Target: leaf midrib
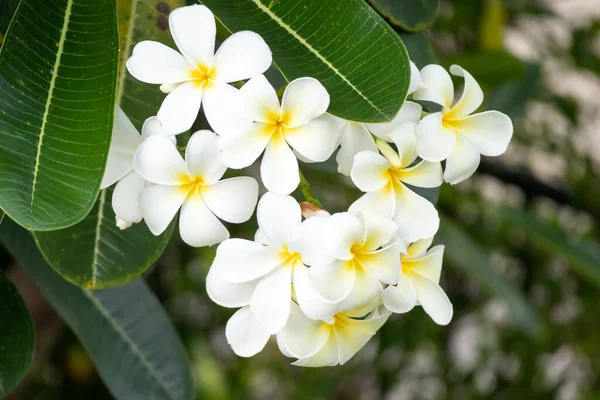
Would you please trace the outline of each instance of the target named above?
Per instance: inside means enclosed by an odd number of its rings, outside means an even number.
[[[293,29],[267,7],[258,0],[251,0],[259,9],[265,13],[276,22],[317,57],[321,61],[339,77],[354,91],[362,98],[370,104],[381,116],[385,118],[387,117],[386,113],[381,110],[362,93],[353,83],[322,55]]]
[[[56,79],[58,75],[58,71],[63,52],[72,10],[73,0],[68,0],[60,38],[58,45],[58,49],[51,79],[44,111],[42,118],[42,123],[40,129],[40,133],[38,141],[33,176],[30,205],[29,216],[31,220],[33,213],[33,207],[37,180],[37,176],[39,171],[40,159],[47,121],[55,87]]]
[[[138,16],[138,5],[140,0],[131,0],[131,13],[130,18],[128,22],[129,23],[128,30],[126,35],[125,46],[123,50],[123,55],[122,62],[120,66],[119,78],[118,83],[116,94],[116,99],[115,104],[121,107],[121,101],[123,96],[125,83],[127,72],[126,68],[124,68],[126,62],[130,55],[133,43],[133,34],[135,27],[135,23]]]
[[[140,361],[140,362],[157,381],[162,392],[169,398],[175,400],[175,398],[170,395],[166,384],[156,372],[146,357],[142,354],[140,349],[124,330],[116,323],[109,312],[97,298],[91,294],[90,290],[80,289],[83,293],[92,303],[113,329],[129,347],[131,351]]]
[[[104,214],[104,206],[106,194],[106,190],[102,190],[100,196],[98,207],[97,219],[95,233],[94,252],[92,264],[92,276],[91,287],[92,289],[96,287],[96,284],[98,272],[98,263],[99,247],[101,240],[101,236],[102,222]]]

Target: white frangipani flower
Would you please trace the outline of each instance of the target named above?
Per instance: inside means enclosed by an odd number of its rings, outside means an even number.
[[[293,365],[309,367],[316,367],[342,365],[352,358],[370,339],[378,331],[388,318],[391,313],[385,312],[381,315],[375,311],[373,305],[349,311],[339,312],[327,321],[320,321],[307,318],[297,306],[293,305],[288,322],[284,328],[277,336],[278,345],[284,355],[298,359]]]
[[[431,188],[440,186],[443,181],[441,163],[435,162],[421,161],[413,165],[417,157],[416,150],[415,123],[406,123],[392,133],[391,138],[397,146],[400,155],[388,154],[389,160],[378,153],[367,151],[359,153],[355,156],[355,160],[351,173],[352,180],[359,189],[367,193],[351,205],[349,211],[353,213],[363,211],[374,212],[391,219],[397,224],[399,237],[408,242],[413,242],[419,239],[433,236],[439,228],[439,217],[436,209],[428,200],[422,197],[406,186],[406,184],[418,187]]]
[[[349,213],[336,213],[329,218],[324,228],[323,245],[333,259],[330,263],[319,260],[308,269],[311,284],[325,300],[331,303],[339,303],[339,310],[344,311],[363,306],[379,296],[383,290],[381,282],[392,284],[397,282],[400,265],[400,261],[397,255],[403,243],[396,238],[396,225],[390,220],[373,213],[360,213],[356,216]]]
[[[399,255],[402,264],[399,282],[395,285],[388,286],[384,291],[382,296],[385,307],[393,312],[404,313],[413,309],[419,303],[428,315],[439,325],[446,325],[451,321],[453,314],[453,307],[444,291],[439,285],[443,258],[444,246],[439,245],[427,250],[432,243],[433,238],[419,240],[410,245],[405,253]]]
[[[126,229],[134,223],[140,222],[142,217],[138,201],[138,195],[145,186],[145,180],[134,171],[133,161],[136,153],[143,141],[154,135],[163,136],[175,144],[175,137],[167,134],[156,117],[149,118],[144,122],[141,136],[121,108],[117,106],[115,112],[113,130],[106,168],[101,185],[102,190],[118,182],[112,196],[112,206],[116,216],[116,224],[121,229]]]
[[[249,166],[264,152],[261,164],[261,176],[264,186],[269,190],[282,195],[291,193],[300,183],[297,155],[312,162],[319,162],[327,160],[333,152],[337,143],[337,124],[333,117],[325,113],[329,105],[329,94],[320,82],[312,78],[300,78],[290,82],[285,91],[280,105],[276,92],[264,76],[260,75],[251,79],[240,89],[240,93],[245,100],[244,114],[254,122],[248,131],[232,137],[223,137],[222,146],[222,160],[228,167],[239,169]]]
[[[216,135],[210,131],[198,131],[192,135],[187,145],[184,161],[174,144],[164,136],[154,136],[146,140],[140,147],[134,158],[135,169],[138,174],[154,185],[147,187],[140,193],[139,200],[143,217],[153,235],[160,235],[168,226],[181,207],[179,228],[182,239],[188,244],[196,247],[213,245],[221,242],[229,237],[229,232],[218,218],[231,223],[241,223],[247,221],[252,215],[258,199],[258,184],[255,179],[248,177],[238,177],[220,180],[228,167],[220,162]]]
[[[405,102],[393,120],[389,122],[365,124],[356,122],[349,121],[343,128],[341,139],[340,148],[336,156],[336,160],[338,164],[338,172],[349,177],[354,160],[355,155],[362,151],[368,151],[377,152],[375,141],[372,135],[389,142],[391,141],[390,134],[400,127],[403,123],[410,122],[419,122],[422,112],[422,108],[419,104],[409,101]],[[421,80],[419,71],[415,64],[411,61],[411,78],[408,95],[412,94],[421,84]]]
[[[207,292],[213,301],[226,307],[241,307],[248,306],[253,316],[268,334],[275,334],[281,330],[287,322],[294,295],[299,304],[310,315],[324,318],[333,314],[337,309],[322,301],[308,283],[307,269],[304,263],[309,263],[323,258],[316,245],[318,234],[328,217],[324,216],[313,216],[302,222],[300,206],[292,197],[269,192],[260,199],[257,211],[259,227],[255,241],[239,239],[229,239],[220,244],[215,258],[207,278]],[[229,339],[235,353],[248,353],[256,349],[250,340],[245,344],[243,335],[234,340],[233,335]],[[260,336],[260,332],[252,334],[252,338]]]
[[[238,130],[245,126],[244,119],[236,116],[236,109],[239,105],[239,91],[228,83],[249,79],[266,71],[272,63],[271,51],[262,38],[254,32],[244,31],[235,33],[225,40],[216,53],[214,52],[216,32],[215,18],[209,9],[199,4],[173,10],[169,16],[169,24],[173,38],[181,54],[163,44],[152,41],[142,41],[135,46],[131,57],[127,62],[127,69],[138,80],[153,84],[162,84],[161,89],[169,92],[158,112],[158,116],[169,133],[176,134],[186,131],[191,127],[200,109],[201,103],[206,117],[213,130],[220,134],[227,134]]]
[[[413,94],[413,99],[431,101],[442,105],[442,110],[424,117],[419,124],[417,130],[417,152],[420,157],[429,161],[440,161],[446,159],[444,179],[451,184],[459,183],[471,176],[479,165],[480,155],[497,156],[505,152],[513,133],[513,126],[509,117],[499,111],[490,111],[473,114],[483,102],[483,93],[479,85],[471,75],[458,65],[454,65],[449,69],[453,74],[464,78],[464,88],[462,96],[454,104],[454,87],[451,77],[440,65],[429,65],[421,69],[422,87]]]

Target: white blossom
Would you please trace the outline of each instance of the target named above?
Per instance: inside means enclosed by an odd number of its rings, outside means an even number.
[[[276,92],[264,76],[259,75],[246,83],[240,90],[245,105],[242,113],[254,122],[248,130],[241,135],[224,136],[222,142],[222,160],[230,168],[243,168],[249,166],[264,152],[260,169],[263,183],[268,190],[283,195],[291,193],[300,183],[297,156],[311,162],[319,162],[327,160],[334,151],[339,141],[336,120],[325,113],[329,105],[329,95],[323,85],[313,78],[300,78],[290,82],[285,91],[280,105]]]
[[[383,293],[383,301],[386,308],[397,313],[404,313],[413,309],[417,304],[421,305],[426,313],[439,325],[446,325],[451,321],[453,314],[452,304],[443,290],[439,285],[443,258],[444,246],[439,245],[427,250],[432,242],[433,238],[418,241],[410,245],[405,253],[398,255],[401,259],[401,271],[400,278],[397,284],[388,286]]]
[[[422,87],[413,94],[413,99],[431,101],[439,104],[443,107],[441,111],[430,114],[423,118],[417,127],[417,152],[420,157],[429,161],[440,161],[447,159],[443,179],[452,184],[459,183],[471,176],[479,165],[480,155],[497,156],[505,152],[513,132],[513,126],[509,117],[499,111],[489,111],[473,114],[483,102],[483,93],[479,85],[469,73],[458,65],[454,65],[449,69],[453,74],[464,78],[464,90],[458,101],[454,102],[454,87],[451,77],[440,65],[428,65],[421,70]]]
[[[169,24],[173,38],[181,54],[174,50],[160,43],[152,41],[142,41],[135,46],[131,57],[127,62],[127,69],[137,80],[153,84],[161,84],[161,90],[169,92],[158,112],[158,116],[169,133],[176,134],[186,131],[191,127],[200,109],[201,103],[206,117],[213,130],[220,134],[226,134],[244,129],[244,119],[237,116],[236,110],[239,106],[239,91],[227,83],[249,79],[266,71],[272,63],[272,56],[269,48],[262,38],[254,32],[244,31],[235,33],[225,40],[216,53],[214,52],[216,31],[215,19],[209,9],[199,4],[175,9],[169,16]]]
[[[220,180],[227,169],[220,161],[217,145],[217,137],[212,131],[198,131],[192,135],[187,145],[184,161],[174,144],[163,136],[154,136],[145,141],[140,147],[134,158],[134,165],[137,173],[152,184],[140,193],[139,200],[143,217],[153,235],[160,235],[168,226],[180,208],[179,228],[182,239],[188,244],[196,247],[213,245],[221,242],[229,237],[229,232],[218,218],[231,223],[243,223],[251,217],[257,202],[258,194],[258,183],[251,177],[238,177]]]
[[[353,213],[364,211],[374,212],[392,220],[396,223],[400,237],[408,242],[433,236],[437,232],[439,225],[439,217],[436,209],[429,201],[416,193],[405,184],[425,188],[434,188],[440,186],[443,181],[441,164],[437,162],[420,161],[414,164],[417,158],[416,149],[415,123],[406,123],[389,135],[398,148],[399,154],[388,155],[390,160],[375,152],[366,151],[356,154],[351,173],[352,180],[359,189],[367,193],[352,204],[349,211]]]

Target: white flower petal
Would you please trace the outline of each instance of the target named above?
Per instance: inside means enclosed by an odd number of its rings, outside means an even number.
[[[176,83],[182,82],[187,80],[193,67],[180,53],[161,43],[153,41],[141,41],[134,48],[131,56],[127,61],[126,66],[130,74],[140,81],[153,84]]]
[[[289,244],[289,251],[300,253],[303,263],[307,265],[320,264],[327,264],[333,262],[334,258],[329,253],[329,249],[326,244],[329,238],[326,232],[329,216],[327,215],[314,215],[304,220],[290,237]]]
[[[110,149],[123,153],[134,154],[143,140],[137,130],[126,115],[119,106],[116,105],[114,115],[113,128]]]
[[[433,162],[437,161],[441,161],[447,158],[452,152],[456,143],[456,135],[453,129],[449,127],[445,127],[442,122],[442,114],[438,112],[429,115],[423,118],[419,123],[416,130],[417,136],[417,152],[419,156],[425,160]]]
[[[132,171],[133,167],[133,161],[134,157],[133,154],[121,153],[111,149],[109,152],[105,171],[102,180],[100,189],[104,189],[111,186]]]
[[[433,282],[434,283],[439,284],[442,266],[444,249],[444,245],[437,245],[428,251],[424,256],[414,259],[403,260],[403,264],[408,265],[409,269]]]
[[[207,7],[199,5],[192,5],[185,7],[181,7],[174,10],[169,14],[169,22],[170,30],[174,40],[182,54],[194,65],[201,65],[210,67],[213,59],[216,33],[216,26],[214,16]]]
[[[395,286],[391,285],[384,289],[382,296],[384,306],[389,310],[395,313],[405,313],[412,310],[417,303],[418,298],[416,286],[411,276],[406,274],[401,274],[398,284]]]
[[[341,366],[352,358],[356,353],[362,349],[371,338],[381,327],[387,320],[390,314],[389,313],[378,317],[370,319],[352,321],[352,325],[348,324],[348,327],[344,326],[341,330],[336,328],[336,333],[339,343],[340,355],[339,362]]]
[[[327,110],[330,100],[329,94],[325,88],[318,80],[309,77],[294,79],[287,87],[283,95],[281,109],[284,120],[287,127],[298,127],[307,123],[323,115]]]
[[[221,136],[230,137],[246,132],[252,124],[252,120],[241,114],[243,105],[243,101],[239,92],[236,88],[228,84],[220,82],[214,82],[204,86],[202,104],[205,116],[212,129]]]
[[[406,122],[399,125],[390,132],[388,136],[390,140],[392,140],[398,149],[398,153],[401,159],[401,167],[405,168],[412,164],[418,157],[416,149],[417,140],[416,135],[416,129],[418,125],[416,122],[409,121],[411,122]]]
[[[354,268],[349,267],[345,264],[352,261],[347,261],[337,260],[330,264],[316,265],[311,266],[308,271],[310,285],[316,289],[318,293],[322,296],[324,300],[330,303],[338,303],[346,298],[354,286],[355,276]]]
[[[478,168],[480,161],[480,155],[474,144],[466,137],[462,135],[457,135],[456,145],[453,151],[448,157],[446,161],[444,173],[444,180],[451,184],[457,184],[469,178]]]
[[[467,116],[473,113],[482,104],[484,96],[482,91],[479,85],[470,73],[469,73],[461,67],[457,65],[452,65],[450,68],[450,72],[454,75],[459,76],[464,78],[464,87],[462,95],[458,101],[452,106],[451,112],[452,118],[458,118]]]
[[[366,128],[364,124],[353,122],[349,122],[343,132],[342,140],[340,145],[340,149],[337,154],[336,159],[338,166],[338,172],[349,177],[353,164],[355,155],[363,151],[377,152],[378,151],[372,136]]]
[[[253,121],[266,122],[272,123],[272,115],[280,115],[280,106],[276,91],[268,81],[265,76],[261,74],[254,77],[241,87],[239,92],[243,100],[243,113]]]
[[[360,250],[363,252],[369,252],[374,251],[394,240],[397,228],[395,223],[388,218],[369,212],[360,212],[357,216],[363,227],[364,231],[364,235]]]
[[[229,233],[226,228],[217,218],[206,205],[200,196],[190,194],[185,200],[182,207],[179,220],[179,229],[182,240],[189,245],[195,247],[211,246],[220,243],[229,238]]]
[[[238,356],[245,357],[250,357],[260,352],[268,342],[270,335],[254,317],[249,307],[243,307],[236,312],[229,320],[226,326],[226,338],[232,349]]]
[[[334,119],[328,115],[324,115],[305,124],[295,128],[284,129],[284,135],[285,139],[290,146],[303,157],[313,162],[322,162],[327,160],[332,154],[335,149],[335,144],[337,140],[337,135],[336,133],[337,125]]]
[[[451,303],[444,291],[439,285],[416,273],[412,275],[417,287],[418,299],[425,312],[429,315],[436,324],[441,325],[446,325],[451,321],[453,314],[453,308]]]
[[[189,81],[180,85],[167,95],[158,111],[157,116],[161,122],[163,127],[167,133],[173,135],[181,133],[191,128],[199,112],[202,99],[202,87],[195,82]]]
[[[394,187],[396,199],[396,210],[393,219],[398,227],[398,233],[402,239],[408,242],[412,242],[424,238],[428,238],[435,235],[439,227],[439,218],[438,213],[434,206],[426,199],[417,194],[410,189],[400,183]]]
[[[339,308],[337,304],[326,302],[316,289],[310,283],[308,268],[300,264],[295,264],[293,274],[293,286],[296,299],[303,313],[309,318],[315,320],[329,321],[337,312]],[[309,355],[294,355],[299,358],[306,357]]]
[[[156,236],[160,235],[169,225],[186,198],[187,193],[176,186],[169,186],[156,185],[145,188],[141,193],[138,198],[141,212],[150,231]]]
[[[291,238],[299,228],[301,223],[301,209],[296,200],[290,196],[279,195],[272,192],[268,192],[263,195],[259,202],[257,210],[257,216],[258,224],[263,234],[268,238],[270,242],[278,246],[287,246]]]
[[[369,151],[364,151],[359,153],[355,157],[351,172],[351,177],[354,184],[363,192],[371,192],[376,191],[384,187],[390,180],[389,170],[391,166],[390,162],[378,153]]]
[[[183,177],[187,175],[187,170],[185,162],[172,142],[165,136],[152,136],[143,142],[136,153],[134,159],[134,166],[137,173],[146,180],[153,183],[163,185],[180,185]]]
[[[259,34],[249,31],[242,31],[233,34],[225,40],[216,53],[214,57],[213,65],[216,70],[216,80],[228,83],[248,79],[265,72],[270,66],[272,62],[272,55],[268,46]]]
[[[176,145],[176,140],[175,136],[168,134],[164,129],[160,120],[156,117],[148,117],[144,122],[142,129],[142,139],[145,140],[150,137],[155,135],[162,136],[166,136]]]
[[[336,213],[329,218],[327,230],[327,234],[329,237],[329,252],[338,259],[343,260],[349,260],[353,258],[352,247],[362,243],[364,236],[364,230],[360,222],[356,217],[349,213]]]
[[[330,330],[329,325],[325,324],[321,321],[317,321],[307,318],[296,304],[292,302],[291,306],[289,318],[285,327],[278,334],[278,342],[281,342],[286,350],[292,357],[301,358],[311,357],[322,349],[329,338],[330,334]]]
[[[401,268],[400,259],[400,249],[397,243],[393,243],[393,244],[379,250],[366,253],[361,253],[354,259],[359,263],[378,279],[385,283],[392,284],[396,284],[398,281]]]
[[[264,246],[259,243],[247,240],[234,238],[222,242],[217,249],[215,258],[212,267],[218,270],[225,280],[234,283],[239,283],[253,281],[268,274],[276,268],[282,261],[278,255],[279,250],[270,246]]]
[[[340,354],[339,343],[335,332],[331,332],[329,337],[324,346],[314,355],[310,357],[299,359],[291,364],[296,366],[311,367],[316,367],[333,366],[339,363]]]
[[[230,168],[239,169],[244,168],[255,162],[268,145],[273,130],[272,125],[256,122],[251,125],[247,132],[227,139],[227,143],[222,147],[221,156],[222,162]]]
[[[300,182],[298,166],[298,162],[293,152],[285,141],[281,134],[277,133],[272,136],[267,145],[260,167],[262,180],[265,187],[270,191],[283,195],[289,194],[295,190]]]
[[[217,137],[215,133],[207,130],[201,130],[194,133],[190,138],[187,144],[185,155],[185,159],[188,173],[190,177],[201,178],[204,184],[211,184],[217,182],[224,174],[227,168],[221,161],[219,155],[219,151],[217,147]]]
[[[246,177],[235,177],[215,183],[207,187],[203,187],[201,191],[201,195],[206,204],[213,213],[221,219],[227,222],[234,223],[242,223],[248,221],[252,215],[256,206],[258,199],[258,183],[254,178]]]
[[[251,300],[250,307],[254,316],[264,327],[270,334],[276,334],[286,325],[289,316],[291,303],[292,273],[292,265],[281,265],[260,280],[252,296]]]
[[[406,253],[409,257],[414,258],[424,256],[431,245],[434,239],[433,235],[432,237],[419,240],[411,244],[408,248]]]
[[[513,131],[513,127],[511,119],[506,115],[497,111],[488,111],[472,115],[468,117],[453,121],[453,126],[458,134],[466,136],[475,146],[480,154],[488,156],[497,156],[505,152],[512,137]]]
[[[355,277],[354,284],[350,292],[342,301],[340,305],[340,311],[353,310],[366,304],[372,301],[381,295],[383,288],[376,276],[359,264],[355,264]]]
[[[421,85],[422,84],[420,72],[418,68],[414,62],[410,61],[410,63],[411,73],[409,86],[407,94],[409,95],[415,92]]]
[[[412,167],[401,170],[397,176],[403,182],[417,187],[428,188],[432,188],[439,187],[443,182],[443,174],[441,164],[440,162],[434,162],[422,161]]]
[[[375,135],[385,140],[389,141],[391,133],[401,125],[408,122],[418,123],[420,121],[422,112],[422,106],[417,103],[406,100],[392,121],[381,123],[366,124],[367,129]]]
[[[413,93],[413,99],[418,100],[422,100],[434,102],[449,108],[452,106],[454,95],[454,87],[450,76],[444,68],[438,65],[432,64],[424,67],[420,72],[422,83],[421,87]]]
[[[142,215],[139,205],[138,196],[145,186],[145,180],[138,175],[135,171],[132,171],[117,183],[112,196],[112,207],[117,217],[124,221],[132,223],[137,223],[141,221]]]
[[[229,308],[234,308],[246,306],[250,304],[250,300],[253,293],[258,282],[257,280],[240,283],[233,283],[225,280],[221,272],[218,267],[212,266],[211,267],[206,278],[206,287],[207,293],[212,301],[221,306]]]
[[[268,238],[264,235],[263,231],[259,228],[255,233],[254,240],[256,242],[265,245],[272,245],[272,244]]]
[[[372,212],[387,218],[392,218],[395,212],[395,197],[392,183],[390,183],[376,192],[370,192],[365,194],[354,202],[349,209],[349,213],[356,214],[359,212]]]

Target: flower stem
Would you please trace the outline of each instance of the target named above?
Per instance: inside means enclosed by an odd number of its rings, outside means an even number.
[[[324,208],[322,204],[316,197],[309,183],[306,179],[302,172],[299,169],[300,181],[299,187],[302,193],[305,200],[310,203],[322,209]]]

